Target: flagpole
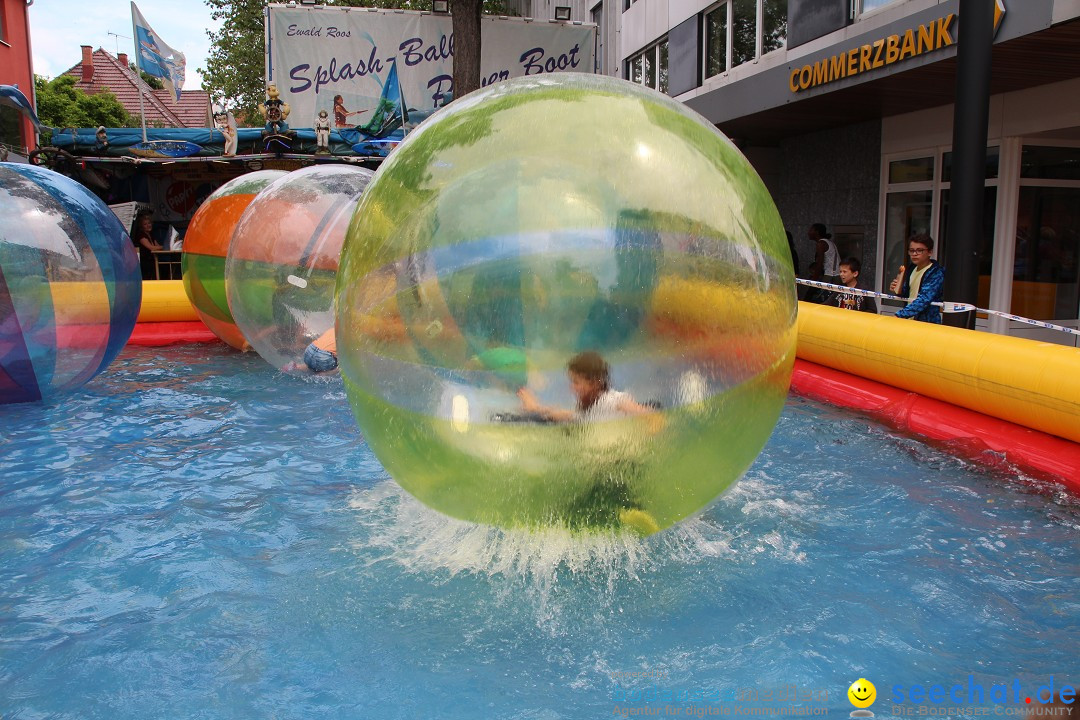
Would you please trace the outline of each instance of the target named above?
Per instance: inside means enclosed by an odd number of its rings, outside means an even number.
[[[399,111],[401,115],[401,117],[403,136],[408,132],[405,127],[406,119],[406,114],[403,93],[400,82],[400,76],[395,73],[398,84],[397,92],[398,96]],[[396,55],[394,59],[395,65],[395,71],[396,69]]]
[[[139,38],[135,16],[136,8],[134,1],[132,0],[131,4],[134,45],[135,45],[136,82],[135,83],[139,94],[140,110],[140,114],[142,129],[142,137],[143,143],[147,143],[147,133],[143,92],[142,87],[138,84],[141,80],[141,74],[138,70],[139,66],[140,49],[139,44]]]

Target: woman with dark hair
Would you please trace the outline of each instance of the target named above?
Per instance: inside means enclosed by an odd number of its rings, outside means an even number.
[[[145,212],[138,215],[135,222],[135,229],[132,235],[131,239],[139,254],[142,280],[155,280],[157,275],[153,252],[164,250],[163,246],[154,241],[152,237],[153,221],[150,212]]]
[[[348,111],[343,104],[343,96],[339,94],[334,96],[334,101],[333,111],[335,128],[349,128],[348,119],[351,115],[357,115],[366,112],[362,110],[356,111]]]

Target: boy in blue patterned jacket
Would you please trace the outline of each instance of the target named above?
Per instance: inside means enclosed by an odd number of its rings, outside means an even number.
[[[934,241],[928,234],[918,234],[908,239],[907,246],[910,265],[902,265],[897,276],[890,285],[890,291],[909,301],[907,305],[896,313],[897,318],[913,318],[919,321],[942,324],[940,309],[931,303],[943,301],[944,268],[929,256],[934,246]]]

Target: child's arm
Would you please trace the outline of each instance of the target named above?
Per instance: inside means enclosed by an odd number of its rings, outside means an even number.
[[[634,416],[651,414],[656,412],[654,408],[640,404],[628,396],[617,403],[616,407],[618,411],[624,414]]]
[[[629,416],[645,417],[648,423],[648,429],[650,433],[656,433],[663,429],[665,422],[664,416],[658,412],[655,408],[638,403],[628,396],[617,403],[616,408],[622,413]]]
[[[572,411],[548,407],[540,404],[534,393],[526,388],[523,387],[517,391],[517,395],[522,404],[522,408],[527,412],[536,414],[557,422],[566,422],[574,419],[575,415]]]

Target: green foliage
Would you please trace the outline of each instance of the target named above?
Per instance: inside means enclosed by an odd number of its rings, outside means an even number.
[[[104,91],[95,95],[89,95],[75,87],[75,77],[68,75],[62,75],[50,81],[40,76],[35,76],[35,85],[38,115],[43,124],[53,128],[76,127],[136,127],[139,119],[130,115],[111,92]],[[46,146],[51,140],[51,133],[43,133],[42,144]]]
[[[264,67],[265,47],[264,24],[264,10],[267,4],[266,0],[203,0],[211,10],[211,18],[222,23],[219,32],[207,31],[211,46],[206,68],[200,68],[204,87],[216,101],[225,102],[242,124],[261,124],[258,107],[265,100]],[[326,4],[331,6],[374,7],[388,9],[431,10],[431,0],[327,0]],[[507,12],[505,0],[483,0],[483,13],[504,16]]]
[[[203,0],[211,10],[211,18],[221,23],[220,32],[207,31],[211,44],[206,68],[200,69],[204,87],[215,100],[224,102],[241,122],[258,118],[258,105],[265,100],[264,73],[265,40],[264,35],[264,16],[265,0]]]

